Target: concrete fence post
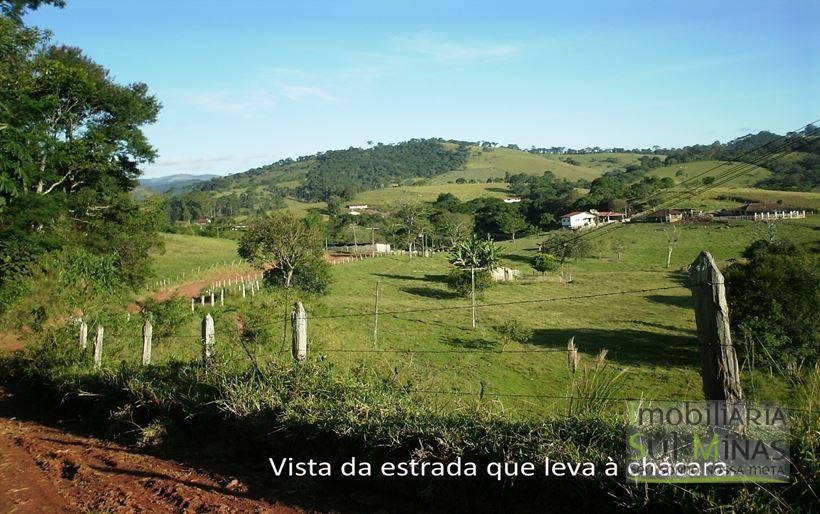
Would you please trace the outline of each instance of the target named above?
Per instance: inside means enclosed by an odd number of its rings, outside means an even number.
[[[103,326],[98,324],[96,328],[96,335],[94,341],[94,353],[93,357],[94,361],[94,369],[101,369],[102,355],[102,351],[104,334],[104,330]]]
[[[200,298],[200,303],[203,308],[205,305],[205,296],[203,293]]]
[[[85,321],[81,319],[79,327],[79,344],[82,349],[86,349],[87,347],[88,326]]]
[[[194,312],[195,312],[195,299],[193,298],[191,298],[191,311]]]
[[[209,364],[214,354],[215,340],[215,336],[214,321],[211,315],[207,313],[202,322],[202,355],[204,364]]]
[[[292,355],[295,361],[302,361],[306,358],[307,352],[307,317],[306,312],[301,302],[296,302],[292,312]]]
[[[142,329],[143,343],[142,362],[143,366],[147,366],[151,364],[152,342],[153,328],[151,323],[149,319],[146,319]]]
[[[213,289],[210,293],[210,305],[212,308],[215,304],[214,292]]]
[[[220,290],[220,306],[224,306],[224,288]]]
[[[245,284],[243,281],[242,285],[241,290],[242,288],[242,297],[243,299],[246,298],[246,291]]]

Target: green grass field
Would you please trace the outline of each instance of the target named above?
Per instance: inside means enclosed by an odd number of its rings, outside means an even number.
[[[490,197],[503,198],[510,195],[506,183],[487,183],[468,184],[447,184],[416,186],[401,186],[363,192],[357,195],[352,203],[364,203],[375,206],[387,206],[402,202],[427,201],[435,201],[439,194],[448,192],[453,194],[463,201],[467,201],[480,197]]]
[[[709,250],[722,265],[739,256],[748,243],[762,236],[767,226],[746,221],[725,225],[681,225],[680,241],[674,250],[670,269],[665,268],[666,238],[659,224],[613,225],[594,239],[593,257],[568,263],[564,271],[572,277],[572,284],[536,274],[528,264],[540,239],[536,235],[501,245],[505,248],[504,264],[522,271],[525,277],[516,283],[496,285],[480,297],[477,329],[471,329],[468,301],[449,291],[442,280],[450,267],[443,253],[430,258],[382,257],[333,266],[334,284],[326,298],[301,297],[309,314],[310,355],[331,361],[342,374],[352,366],[371,369],[374,376],[390,377],[412,389],[437,392],[434,398],[446,408],[457,407],[461,393],[477,393],[483,385],[487,397],[510,394],[523,396],[498,398],[499,408],[523,414],[543,413],[564,407],[564,400],[526,397],[530,395],[566,395],[570,382],[564,351],[568,338],[574,336],[585,366],[590,364],[601,347],[609,349],[609,359],[615,369],[627,369],[620,396],[650,398],[701,398],[693,307],[681,268],[693,261],[701,249]],[[244,352],[236,342],[233,320],[238,314],[259,337],[250,348],[259,360],[278,358],[284,336],[289,345],[287,314],[296,297],[283,298],[280,291],[267,290],[243,300],[236,290],[229,294],[224,308],[213,308],[223,357],[244,364]],[[229,259],[234,242],[168,236],[169,250],[157,263],[170,271],[181,262]],[[197,359],[200,312],[175,330],[179,335],[156,346],[157,361],[174,358]],[[788,221],[778,225],[779,236],[799,242],[816,240],[817,219]],[[752,396],[779,399],[785,389],[781,383],[755,375]],[[509,339],[502,328],[511,319],[532,330],[532,339],[522,342]],[[379,344],[373,341],[374,290],[378,281],[380,290]],[[137,359],[136,351],[114,345],[111,358]],[[645,289],[650,291],[597,297],[593,295]],[[613,249],[619,241],[623,243],[621,260]]]
[[[176,285],[194,280],[200,280],[230,272],[242,270],[249,272],[250,268],[236,255],[236,241],[227,239],[163,233],[161,235],[164,245],[164,251],[154,253],[153,257],[155,280],[168,280],[170,285]],[[149,289],[156,289],[154,282],[149,282]]]
[[[493,150],[481,150],[472,146],[469,160],[464,170],[455,170],[433,178],[433,183],[442,184],[453,182],[458,178],[473,179],[482,182],[489,178],[503,178],[506,172],[539,175],[551,170],[557,177],[572,180],[583,178],[591,180],[614,168],[637,162],[640,155],[623,153],[616,154],[610,153],[575,155],[544,155],[503,148],[497,148]],[[560,160],[570,158],[578,161],[581,165],[572,165]],[[607,162],[606,159],[615,159],[615,163]]]
[[[735,163],[724,161],[696,161],[658,168],[651,171],[650,175],[661,177],[670,177],[680,182],[691,177],[700,176],[693,180],[694,185],[701,185],[704,178],[709,177],[718,178],[722,175],[733,170],[742,170],[742,175],[726,183],[724,187],[749,187],[763,179],[768,178],[771,174],[770,170],[753,165],[745,165],[741,168]]]

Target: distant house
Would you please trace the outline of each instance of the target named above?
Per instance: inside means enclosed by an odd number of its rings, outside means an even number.
[[[561,227],[573,230],[577,230],[592,226],[594,227],[596,216],[586,211],[574,211],[561,216]]]
[[[349,211],[360,211],[368,209],[368,204],[352,204],[346,206]]]
[[[211,223],[211,219],[207,218],[199,218],[192,221],[193,224],[201,227],[205,227]]]
[[[746,219],[758,221],[764,221],[778,219],[797,219],[806,217],[806,211],[791,207],[775,203],[749,203],[740,207],[732,209],[728,209],[718,212],[715,219]]]
[[[651,213],[644,218],[648,222],[665,222],[672,223],[677,222],[682,220],[684,215],[683,212],[677,210],[671,209],[662,209]]]
[[[523,200],[519,197],[507,197],[503,199],[503,202],[509,204],[515,203],[519,203]]]
[[[597,214],[597,223],[602,224],[612,223],[617,222],[622,222],[626,220],[626,214],[617,212],[607,211],[598,211]]]

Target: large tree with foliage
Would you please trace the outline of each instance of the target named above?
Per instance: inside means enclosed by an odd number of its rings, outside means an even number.
[[[324,243],[324,233],[319,224],[310,219],[297,219],[292,213],[277,213],[273,215],[257,220],[250,226],[238,244],[238,254],[244,259],[262,270],[271,271],[279,276],[284,287],[289,288],[295,273],[323,261]]]
[[[148,271],[148,252],[157,242],[155,213],[143,211],[131,201],[129,191],[135,187],[140,165],[151,161],[156,153],[140,128],[156,120],[160,105],[142,83],[123,85],[113,82],[107,70],[84,55],[79,48],[50,45],[47,33],[27,27],[4,15],[0,19],[0,259],[6,264],[0,272],[0,286],[14,276],[26,273],[31,263],[44,253],[69,247],[82,247],[97,255],[112,255],[125,281],[130,286],[140,285]]]

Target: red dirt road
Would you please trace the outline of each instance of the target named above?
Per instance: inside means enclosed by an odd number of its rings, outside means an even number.
[[[218,512],[252,512],[291,513],[303,511],[284,505],[248,496],[244,484],[230,477],[216,477],[174,462],[130,451],[126,448],[90,437],[79,436],[33,422],[0,416],[0,513],[113,512],[135,513]]]

